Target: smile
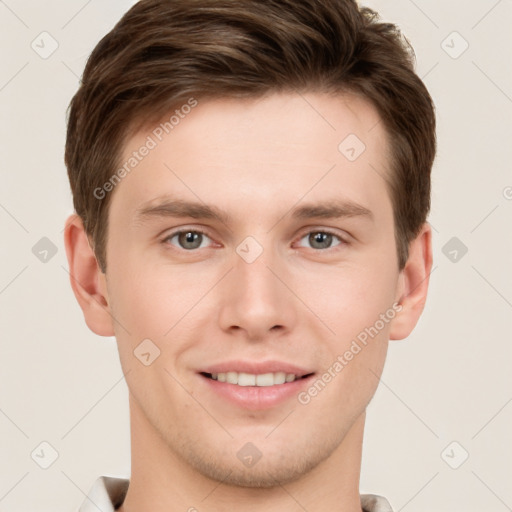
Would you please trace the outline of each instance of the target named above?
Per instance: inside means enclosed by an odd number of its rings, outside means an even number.
[[[254,374],[242,372],[227,371],[229,372],[215,373],[203,373],[203,375],[219,382],[223,382],[240,386],[247,386],[266,387],[278,385],[282,385],[286,383],[290,383],[296,380],[308,376],[298,376],[292,373],[278,372],[259,374]]]

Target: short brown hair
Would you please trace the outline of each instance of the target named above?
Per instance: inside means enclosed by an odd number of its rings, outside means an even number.
[[[426,87],[414,71],[414,51],[395,25],[382,22],[374,10],[358,6],[354,0],[141,0],[131,8],[95,48],[89,58],[82,77],[82,83],[69,106],[65,158],[76,212],[82,219],[102,271],[106,271],[106,248],[109,195],[99,201],[93,193],[116,172],[127,137],[147,122],[155,121],[189,98],[255,97],[274,92],[349,92],[361,95],[375,107],[389,136],[392,172],[389,181],[389,192],[393,205],[398,262],[401,270],[407,261],[409,244],[418,233],[430,210],[430,175],[436,149],[434,105]]]

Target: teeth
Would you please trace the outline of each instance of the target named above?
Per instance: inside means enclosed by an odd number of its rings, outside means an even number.
[[[226,375],[226,382],[232,384],[237,384],[238,382],[238,374],[235,372],[227,372]]]
[[[283,372],[279,372],[262,374],[252,374],[241,372],[227,372],[225,373],[212,373],[212,379],[241,386],[252,386],[265,387],[292,382],[298,378],[293,374],[287,374]]]
[[[244,373],[239,373],[238,375],[238,379],[237,384],[240,386],[255,386],[256,384],[256,375],[252,374]]]

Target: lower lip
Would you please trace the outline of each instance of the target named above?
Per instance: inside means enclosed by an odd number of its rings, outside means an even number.
[[[291,398],[297,396],[304,388],[308,386],[313,375],[293,381],[293,382],[270,386],[241,386],[212,379],[201,374],[198,374],[215,393],[239,407],[251,410],[259,410],[268,409],[280,405]]]

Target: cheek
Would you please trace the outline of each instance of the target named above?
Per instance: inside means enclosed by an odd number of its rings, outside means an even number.
[[[353,274],[342,283],[336,283],[345,290],[340,295],[339,306],[335,311],[331,309],[331,319],[336,335],[330,345],[330,351],[333,355],[330,367],[333,373],[333,364],[337,361],[341,364],[336,366],[338,379],[333,388],[343,399],[345,406],[352,404],[349,410],[362,410],[374,394],[385,360],[388,346],[389,332],[392,320],[396,315],[394,305],[394,290],[396,286],[397,272],[380,270],[391,266],[381,267],[377,265],[361,271],[359,275]],[[337,399],[338,394],[332,398]]]
[[[318,431],[318,423],[324,423],[325,432],[330,432],[333,428],[341,434],[346,434],[346,430],[363,412],[374,395],[377,388],[384,363],[388,343],[382,339],[374,338],[369,344],[365,345],[360,344],[357,350],[346,348],[352,355],[347,358],[347,350],[335,351],[336,357],[332,357],[325,367],[325,372],[321,374],[313,381],[311,386],[298,396],[299,406],[304,408],[304,422],[312,421],[311,427]]]
[[[112,314],[115,319],[115,333],[122,365],[125,372],[134,368],[136,375],[140,371],[146,371],[149,378],[159,379],[143,365],[137,355],[148,353],[158,355],[151,367],[157,368],[162,365],[172,372],[181,367],[186,366],[186,362],[183,358],[194,346],[197,341],[195,334],[209,327],[205,322],[209,322],[213,315],[205,313],[206,295],[219,278],[210,270],[199,276],[193,270],[162,265],[135,264],[129,265],[125,260],[123,268],[115,267],[110,278],[110,286],[115,300],[112,306]],[[161,376],[165,382],[170,377],[164,372]]]
[[[340,340],[341,346],[358,335],[361,331],[374,325],[379,319],[381,314],[393,314],[393,305],[398,276],[398,272],[392,270],[392,265],[369,264],[342,268],[317,268],[310,276],[306,271],[296,285],[297,293],[318,317],[334,338]],[[388,329],[387,322],[384,329],[379,323],[380,331]]]
[[[173,328],[201,296],[203,286],[191,283],[187,276],[178,270],[163,266],[147,265],[143,263],[130,265],[125,263],[124,268],[116,268],[111,277],[112,291],[115,297],[115,310],[112,314],[126,325],[128,331],[147,337],[161,338]]]

